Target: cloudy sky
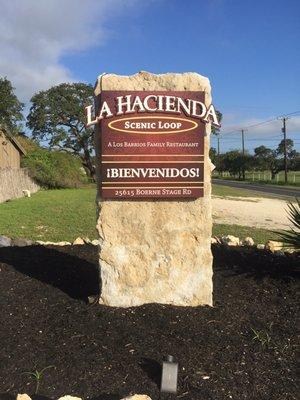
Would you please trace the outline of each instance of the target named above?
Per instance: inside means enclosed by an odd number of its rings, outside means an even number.
[[[287,122],[288,133],[300,147],[300,26],[299,22],[300,4],[298,0],[145,0],[0,0],[1,9],[0,20],[0,76],[7,76],[12,82],[20,99],[28,103],[34,93],[62,82],[77,81],[94,82],[98,74],[105,72],[129,74],[142,70],[160,73],[194,71],[209,77],[213,86],[214,105],[224,114],[222,130],[223,136],[221,143],[223,150],[240,146],[240,135],[236,130],[243,127],[249,127],[246,132],[246,146],[250,149],[259,144],[275,147],[281,138],[281,122],[276,120],[255,127],[251,126],[281,115],[295,112]]]

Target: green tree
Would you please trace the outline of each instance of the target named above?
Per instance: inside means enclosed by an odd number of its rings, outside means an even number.
[[[243,171],[252,169],[253,165],[253,156],[247,153],[243,154],[238,150],[231,150],[233,151],[226,152],[221,159],[222,165],[221,163],[220,169],[224,171],[228,171],[232,175],[237,175],[240,180],[243,176]]]
[[[0,128],[1,128],[7,131],[7,133],[12,134],[16,133],[18,129],[23,118],[22,112],[24,105],[19,101],[17,97],[14,93],[14,89],[10,81],[5,77],[0,79]]]
[[[286,147],[288,159],[293,154],[294,150],[293,151],[294,143],[292,139],[285,139],[287,140],[282,139],[278,146],[277,150],[276,151],[278,155],[283,156],[284,154],[285,143],[286,143]]]
[[[221,154],[219,154],[217,150],[213,148],[211,148],[210,151],[210,157],[212,161],[212,162],[216,167],[216,171],[221,172],[221,158],[222,158]],[[213,125],[211,125],[211,132],[212,134],[217,136],[220,135],[220,127],[217,127]],[[220,111],[216,110],[216,112],[218,119],[218,120],[221,125],[222,118],[222,114]]]
[[[275,179],[275,175],[281,170],[283,166],[281,160],[276,159],[277,155],[277,151],[266,147],[262,145],[254,149],[254,155],[255,165],[256,169],[261,170],[267,170],[271,172],[271,175],[272,179]]]
[[[300,153],[295,151],[295,153],[293,157],[290,161],[290,170],[297,171],[299,171],[300,169]]]
[[[224,167],[223,162],[224,154],[218,154],[216,149],[213,147],[211,147],[210,150],[210,157],[211,161],[215,166],[217,168],[215,168],[218,173],[220,173],[224,171]]]
[[[217,126],[212,125],[211,129],[211,133],[215,135],[218,135],[220,130],[220,127],[215,127]],[[218,120],[221,125],[222,117],[222,113],[220,111],[216,110],[216,112],[218,119]]]
[[[95,166],[93,160],[93,150],[94,146],[93,139],[93,129],[85,127],[85,107],[93,102],[93,86],[83,83],[63,83],[48,90],[39,92],[33,96],[31,100],[32,104],[27,120],[27,125],[32,131],[33,138],[41,142],[47,142],[50,148],[58,149],[72,153],[80,157],[82,164],[89,176],[94,178],[95,174]]]
[[[287,163],[289,171],[290,170],[298,170],[299,168],[300,158],[300,154],[294,148],[294,143],[292,139],[286,139],[287,162]],[[282,169],[284,169],[284,163],[283,161],[285,144],[285,140],[283,138],[279,144],[277,149],[276,152],[279,157],[281,157],[280,162]]]
[[[217,152],[215,148],[213,147],[210,148],[209,156],[210,154],[210,158],[213,164],[216,165],[217,161]]]

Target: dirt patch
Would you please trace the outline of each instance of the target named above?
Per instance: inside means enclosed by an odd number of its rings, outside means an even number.
[[[282,200],[274,199],[240,197],[236,198],[228,197],[230,198],[213,197],[213,217],[215,223],[230,224],[275,230],[288,229],[292,223],[288,220],[287,207],[287,202]]]
[[[54,366],[46,370],[39,393],[48,398],[56,399],[63,394],[72,394],[86,399],[101,400],[118,399],[130,393],[146,393],[154,399],[159,399],[160,362],[165,355],[172,354],[178,359],[180,367],[178,395],[172,398],[191,400],[221,400],[225,399],[248,400],[292,400],[297,398],[295,347],[297,300],[297,275],[296,271],[299,261],[295,256],[275,257],[263,251],[232,249],[214,247],[214,307],[184,308],[151,304],[136,308],[124,309],[87,304],[86,300],[89,295],[97,295],[98,279],[96,248],[89,246],[69,246],[62,248],[36,246],[21,248],[0,248],[1,329],[0,334],[1,345],[0,356],[0,392],[5,400],[19,392],[33,393],[35,385],[33,380],[22,372]],[[258,340],[254,340],[253,329],[270,338],[269,343],[264,345]]]

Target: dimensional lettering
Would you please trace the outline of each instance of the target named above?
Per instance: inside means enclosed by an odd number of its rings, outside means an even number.
[[[92,106],[86,106],[87,126],[92,126],[105,118],[136,113],[145,113],[143,112],[154,113],[179,114],[183,113],[187,116],[191,116],[201,120],[206,123],[211,123],[216,126],[220,126],[217,114],[213,105],[212,104],[207,108],[204,102],[189,98],[184,99],[184,98],[178,96],[150,94],[143,98],[139,95],[125,94],[127,95],[119,96],[113,99],[114,107],[114,113],[112,108],[109,107],[106,101],[103,102],[100,109],[99,114],[92,119]]]

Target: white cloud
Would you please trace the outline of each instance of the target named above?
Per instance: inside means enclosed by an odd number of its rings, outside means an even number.
[[[135,0],[22,0],[0,0],[1,13],[0,18],[0,76],[7,76],[12,82],[20,99],[26,102],[36,91],[46,89],[55,84],[76,79],[72,74],[61,62],[61,57],[69,52],[76,52],[84,50],[94,45],[103,44],[107,38],[108,33],[104,26],[112,14],[117,14],[135,3]]]

